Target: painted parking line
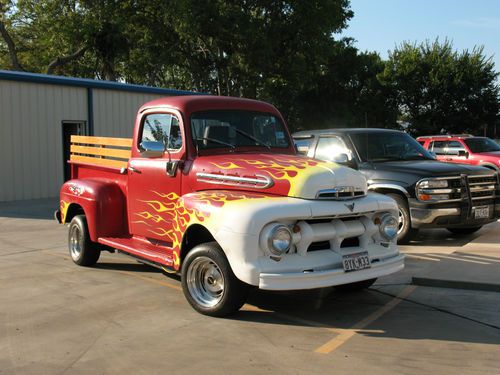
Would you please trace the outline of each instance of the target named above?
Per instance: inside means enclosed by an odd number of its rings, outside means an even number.
[[[368,316],[352,326],[350,329],[340,330],[337,336],[326,343],[315,349],[315,353],[327,354],[332,352],[348,341],[351,338],[359,331],[363,330],[367,326],[375,321],[398,305],[417,288],[417,286],[411,285],[405,288],[395,297],[386,304]]]
[[[429,254],[432,256],[440,258],[453,260],[458,261],[467,262],[469,263],[482,264],[484,265],[491,264],[483,261],[479,261],[461,258],[461,257],[454,256],[450,256],[439,254]]]
[[[496,259],[489,257],[491,258],[486,258],[481,256],[467,255],[460,254],[460,256],[466,258],[470,259],[483,261],[490,262],[499,262],[500,264],[500,259]]]
[[[434,261],[438,262],[441,260],[439,259],[432,258],[430,257],[417,255],[409,254],[405,254],[406,257],[409,257],[418,259]]]

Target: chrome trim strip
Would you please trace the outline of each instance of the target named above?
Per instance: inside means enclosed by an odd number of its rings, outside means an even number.
[[[213,184],[219,184],[233,186],[241,186],[252,187],[262,189],[268,188],[274,185],[274,181],[267,176],[260,175],[256,175],[257,178],[242,177],[236,176],[229,176],[221,174],[215,174],[199,172],[196,175],[199,182],[203,182]]]
[[[406,197],[410,198],[410,195],[407,190],[403,187],[395,184],[388,184],[374,183],[370,183],[370,181],[367,181],[368,185],[368,190],[375,190],[381,188],[396,190],[397,190],[404,193]]]

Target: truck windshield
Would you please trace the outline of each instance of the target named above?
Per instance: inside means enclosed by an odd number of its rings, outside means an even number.
[[[489,138],[477,137],[473,137],[475,138],[464,139],[465,144],[467,145],[471,152],[476,153],[482,153],[489,152],[500,151],[500,145],[496,143],[496,142]]]
[[[247,147],[251,146],[267,148],[275,147],[282,148],[288,148],[290,144],[288,134],[279,118],[273,115],[265,113],[248,111],[207,111],[194,113],[191,117],[191,125],[194,142],[198,149],[205,149],[229,147],[233,149],[237,147]]]
[[[368,132],[364,133],[355,133],[351,134],[351,138],[355,146],[362,162],[402,161],[409,160],[425,160],[433,158],[417,141],[407,134],[399,132]]]

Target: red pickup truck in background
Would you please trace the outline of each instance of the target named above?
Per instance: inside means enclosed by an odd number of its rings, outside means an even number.
[[[70,161],[73,178],[61,187],[60,207],[56,214],[58,222],[69,225],[68,247],[72,259],[77,265],[90,266],[98,261],[101,251],[120,251],[150,265],[181,274],[182,289],[189,303],[200,313],[222,317],[242,307],[251,286],[269,290],[294,290],[336,286],[351,290],[370,286],[378,277],[402,270],[404,257],[399,253],[396,242],[398,224],[396,203],[390,198],[367,191],[366,180],[360,172],[333,163],[314,160],[297,154],[281,114],[270,104],[246,99],[198,95],[171,97],[147,103],[138,111],[133,139],[73,136]]]
[[[436,154],[436,158],[440,161],[466,164],[486,167],[500,172],[500,145],[490,138],[484,137],[480,137],[469,135],[436,135],[434,136],[426,136],[418,137],[417,140],[424,148]]]

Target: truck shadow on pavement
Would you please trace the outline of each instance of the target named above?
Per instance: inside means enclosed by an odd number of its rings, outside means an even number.
[[[394,297],[373,289],[349,293],[339,292],[332,288],[325,290],[279,293],[256,291],[251,295],[248,303],[258,309],[243,310],[230,319],[264,324],[309,327],[329,331],[333,338],[347,332],[373,338],[395,338],[409,340],[432,340],[462,343],[470,343],[500,345],[500,327],[489,324],[422,303],[413,301],[411,296],[392,309],[384,313],[385,306],[391,303]],[[380,313],[380,316],[364,327],[362,322]]]
[[[461,247],[465,245],[479,237],[484,229],[482,229],[473,234],[466,234],[462,235],[458,234],[453,234],[449,232],[445,229],[438,229],[434,230],[421,230],[418,234],[414,239],[410,241],[409,246],[431,246],[454,247]]]

